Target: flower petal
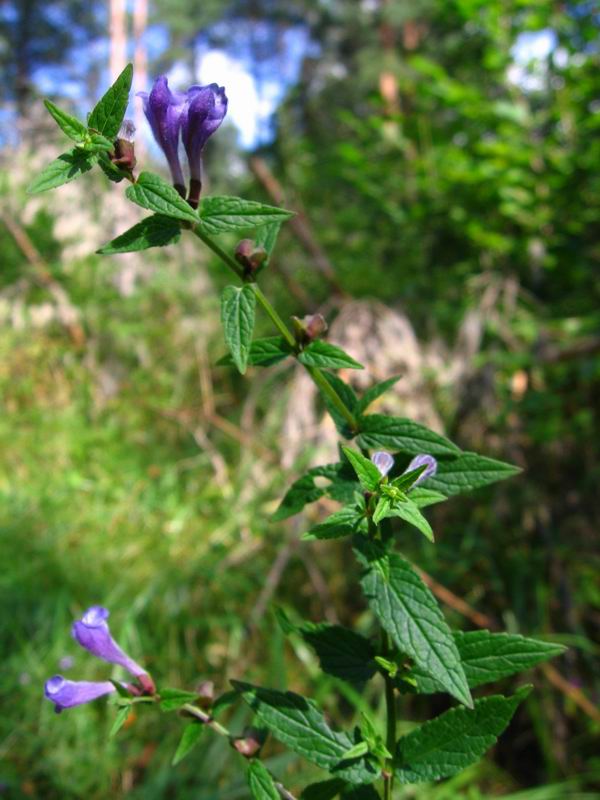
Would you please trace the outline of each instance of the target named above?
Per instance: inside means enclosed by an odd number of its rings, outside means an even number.
[[[55,704],[55,712],[60,713],[63,709],[91,702],[97,698],[115,691],[114,685],[110,682],[71,681],[60,675],[56,675],[45,682],[44,693],[46,698]]]
[[[101,606],[92,606],[84,614],[81,619],[75,622],[72,627],[72,635],[79,644],[95,656],[110,663],[121,665],[136,677],[146,673],[146,671],[124,652],[112,637],[107,622],[109,611]]]

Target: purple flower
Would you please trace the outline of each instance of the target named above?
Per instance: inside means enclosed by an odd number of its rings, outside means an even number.
[[[383,477],[387,476],[394,464],[394,459],[390,453],[383,451],[376,451],[371,457],[371,461],[377,468]]]
[[[71,681],[60,675],[56,675],[45,682],[44,693],[46,698],[55,704],[55,710],[58,714],[64,709],[93,701],[97,698],[115,691],[114,685],[110,682]]]
[[[163,75],[157,78],[150,93],[141,92],[137,95],[143,98],[144,111],[152,130],[154,137],[166,156],[175,187],[181,195],[185,197],[184,179],[178,152],[181,118],[186,106],[186,96],[181,93],[174,93],[169,89],[167,77]]]
[[[139,677],[146,674],[145,670],[126,654],[113,639],[106,621],[109,616],[109,610],[100,606],[92,606],[84,614],[81,619],[75,622],[72,627],[72,635],[79,644],[95,656],[108,662],[121,665],[133,675]]]
[[[437,471],[437,460],[432,456],[428,454],[419,454],[413,458],[406,469],[403,474],[405,474],[425,465],[426,469],[421,473],[412,485],[413,487],[425,481],[426,479],[435,475]]]
[[[193,204],[197,205],[202,179],[202,151],[208,139],[220,126],[226,114],[228,101],[225,93],[225,89],[214,83],[207,86],[191,86],[187,91],[187,99],[184,112],[181,117],[182,131],[182,139],[188,160],[190,171],[190,200]]]

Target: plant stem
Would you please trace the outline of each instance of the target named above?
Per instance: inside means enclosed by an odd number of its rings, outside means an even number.
[[[181,709],[198,719],[220,735],[230,738],[231,736],[229,730],[215,720],[208,714],[206,712],[191,704],[185,704]]]
[[[395,690],[393,681],[389,676],[385,676],[385,692],[387,719],[386,732],[386,747],[393,756],[396,746],[396,707]],[[384,800],[391,800],[393,787],[393,765],[391,760],[387,760],[385,767],[386,774],[384,778]]]
[[[348,423],[353,433],[359,429],[353,413],[346,405],[340,396],[327,380],[320,369],[304,365],[306,369],[317,386],[330,400],[335,407]],[[292,348],[296,349],[296,340],[274,307],[256,283],[251,283],[257,300],[269,317],[281,335]],[[195,235],[208,247],[243,281],[245,280],[243,271],[236,261],[209,236],[202,231],[198,225],[191,229]]]

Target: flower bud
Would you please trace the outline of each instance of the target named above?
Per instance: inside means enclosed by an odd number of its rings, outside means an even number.
[[[383,451],[376,451],[371,457],[371,461],[377,468],[382,476],[383,477],[387,476],[387,475],[394,465],[394,459],[390,453]]]
[[[314,340],[323,336],[329,328],[324,317],[320,314],[308,315],[301,319],[294,316],[291,318],[296,340],[299,344],[307,344]]]
[[[206,680],[198,684],[196,689],[197,693],[197,704],[202,708],[211,708],[214,698],[214,681]]]
[[[234,254],[237,261],[244,269],[245,274],[249,276],[257,273],[265,263],[268,257],[267,251],[261,246],[256,246],[253,240],[247,239],[239,241]]]
[[[114,154],[111,158],[112,162],[124,170],[131,172],[135,167],[136,163],[134,142],[134,138],[136,129],[134,123],[128,119],[124,119],[118,132],[114,147]]]
[[[242,755],[247,758],[251,758],[256,755],[264,743],[265,737],[264,732],[255,728],[245,728],[243,737],[237,738],[231,741],[232,746]]]

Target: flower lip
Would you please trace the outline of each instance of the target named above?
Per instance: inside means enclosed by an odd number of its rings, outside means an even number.
[[[97,657],[105,661],[119,665],[126,669],[133,675],[137,677],[147,672],[125,653],[111,635],[107,620],[110,612],[102,606],[92,606],[83,614],[81,619],[74,622],[72,628],[73,638],[84,648]]]
[[[383,477],[387,476],[387,475],[394,465],[394,459],[392,455],[385,451],[376,451],[371,457],[371,461],[377,468],[382,476]]]
[[[55,710],[58,714],[64,709],[90,702],[104,695],[114,692],[116,687],[109,681],[100,682],[84,681],[71,681],[60,675],[56,675],[46,681],[44,688],[45,697],[55,704]]]
[[[87,627],[100,627],[106,619],[110,616],[110,612],[105,608],[101,606],[92,606],[82,615],[81,622]]]
[[[418,454],[410,462],[403,474],[405,474],[422,466],[426,467],[413,484],[413,487],[421,483],[430,477],[433,477],[437,472],[437,468],[438,464],[436,459],[432,456],[428,454]]]

